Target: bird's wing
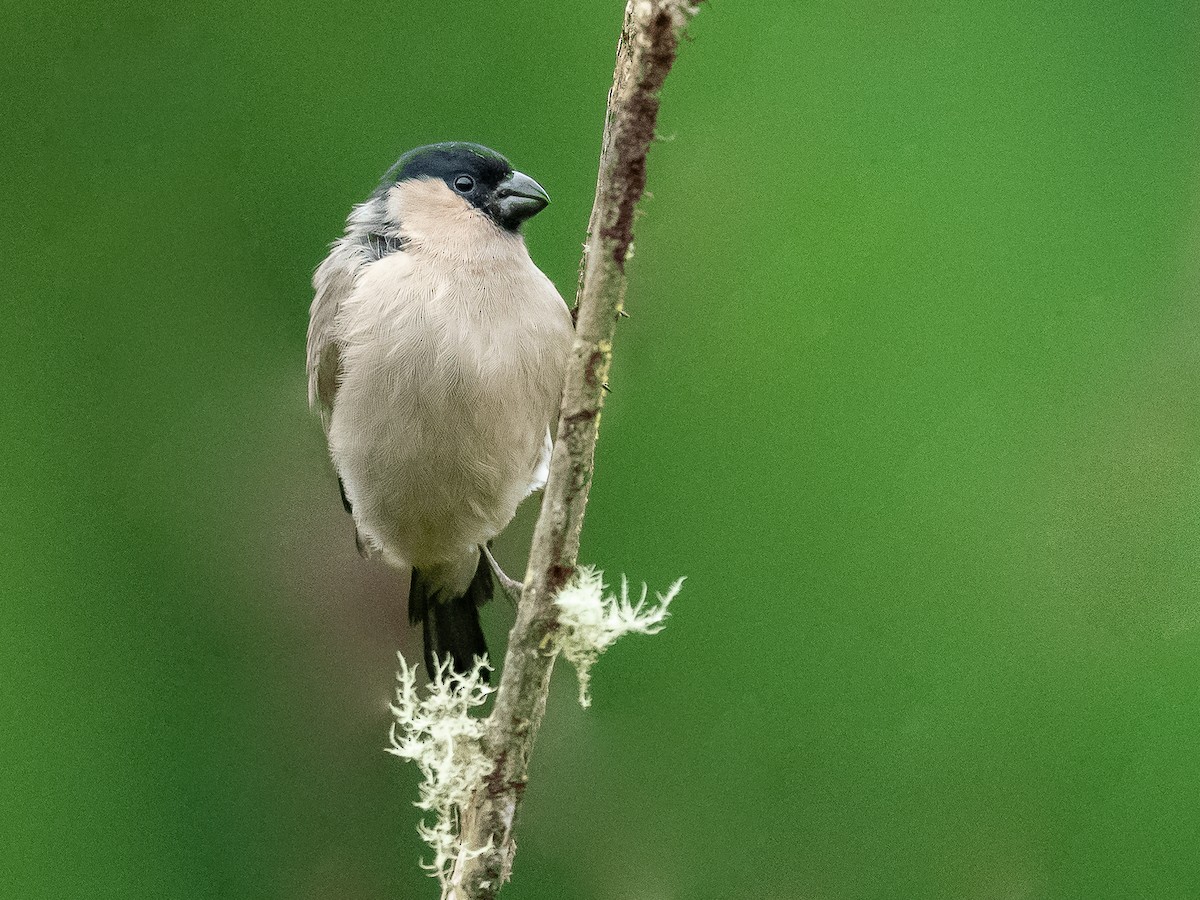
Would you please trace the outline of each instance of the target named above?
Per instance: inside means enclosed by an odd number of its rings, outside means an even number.
[[[335,242],[329,254],[317,269],[313,278],[315,296],[310,309],[310,320],[307,338],[307,367],[309,404],[318,408],[327,431],[340,373],[339,346],[335,334],[335,321],[340,305],[353,289],[358,272],[364,261],[362,252],[354,243],[344,238]]]

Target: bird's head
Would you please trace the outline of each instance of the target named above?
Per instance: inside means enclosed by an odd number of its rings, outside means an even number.
[[[465,142],[446,142],[419,147],[405,154],[388,170],[380,185],[379,193],[395,199],[401,207],[423,206],[426,211],[433,206],[449,216],[465,213],[481,214],[501,229],[515,233],[522,223],[544,209],[549,202],[549,197],[541,186],[530,177],[514,170],[505,157],[482,145]]]

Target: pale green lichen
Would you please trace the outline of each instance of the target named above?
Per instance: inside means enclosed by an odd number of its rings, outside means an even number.
[[[435,853],[431,864],[421,860],[421,866],[445,885],[456,860],[486,853],[487,847],[471,849],[462,847],[459,830],[459,810],[492,770],[494,764],[483,753],[484,720],[470,714],[494,691],[484,680],[484,670],[491,670],[486,660],[478,659],[472,670],[462,675],[451,671],[449,658],[440,665],[425,697],[419,696],[417,672],[400,656],[396,702],[390,707],[394,717],[387,753],[416,762],[423,776],[415,806],[434,815],[432,824],[425,819],[417,825],[418,833]]]
[[[630,601],[627,579],[622,577],[620,595],[605,594],[607,586],[603,582],[603,573],[593,567],[580,567],[573,578],[559,593],[555,600],[559,611],[559,627],[552,635],[553,646],[576,667],[579,683],[579,702],[585,708],[590,706],[590,670],[603,652],[621,636],[629,633],[656,634],[664,628],[669,605],[681,589],[684,579],[680,578],[663,594],[657,594],[657,605],[647,609],[647,588],[644,584],[637,602]]]

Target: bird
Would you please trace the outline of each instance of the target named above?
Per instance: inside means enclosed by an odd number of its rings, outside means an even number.
[[[565,370],[574,339],[572,314],[556,287],[531,259],[520,227],[549,204],[549,196],[536,180],[514,169],[504,156],[480,144],[457,141],[424,145],[406,153],[386,171],[374,193],[350,211],[344,232],[315,271],[306,351],[309,404],[319,411],[345,510],[352,516],[358,552],[410,570],[409,623],[422,625],[425,668],[434,679],[440,665],[465,674],[488,652],[477,607],[492,597],[496,579],[512,584],[495,563],[488,545],[509,524],[522,500],[545,485]]]

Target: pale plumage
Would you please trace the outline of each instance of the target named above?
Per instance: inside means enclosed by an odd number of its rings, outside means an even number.
[[[487,204],[510,197],[497,187],[486,202],[459,194],[452,179],[460,168],[482,184],[488,180],[487,158],[474,169],[456,159],[468,145],[438,145],[456,148],[444,165],[448,174],[403,177],[385,186],[350,215],[345,233],[315,274],[308,344],[309,401],[321,409],[332,457],[362,542],[394,564],[415,567],[412,603],[474,603],[490,594],[490,578],[480,562],[480,549],[509,523],[520,501],[544,482],[551,422],[556,412],[573,331],[569,311],[553,285],[531,260],[516,226],[528,213],[490,214]],[[428,611],[412,608],[413,616],[426,619],[426,653],[458,652],[452,636],[436,632],[459,626],[436,606]],[[509,183],[518,175],[504,164]]]

